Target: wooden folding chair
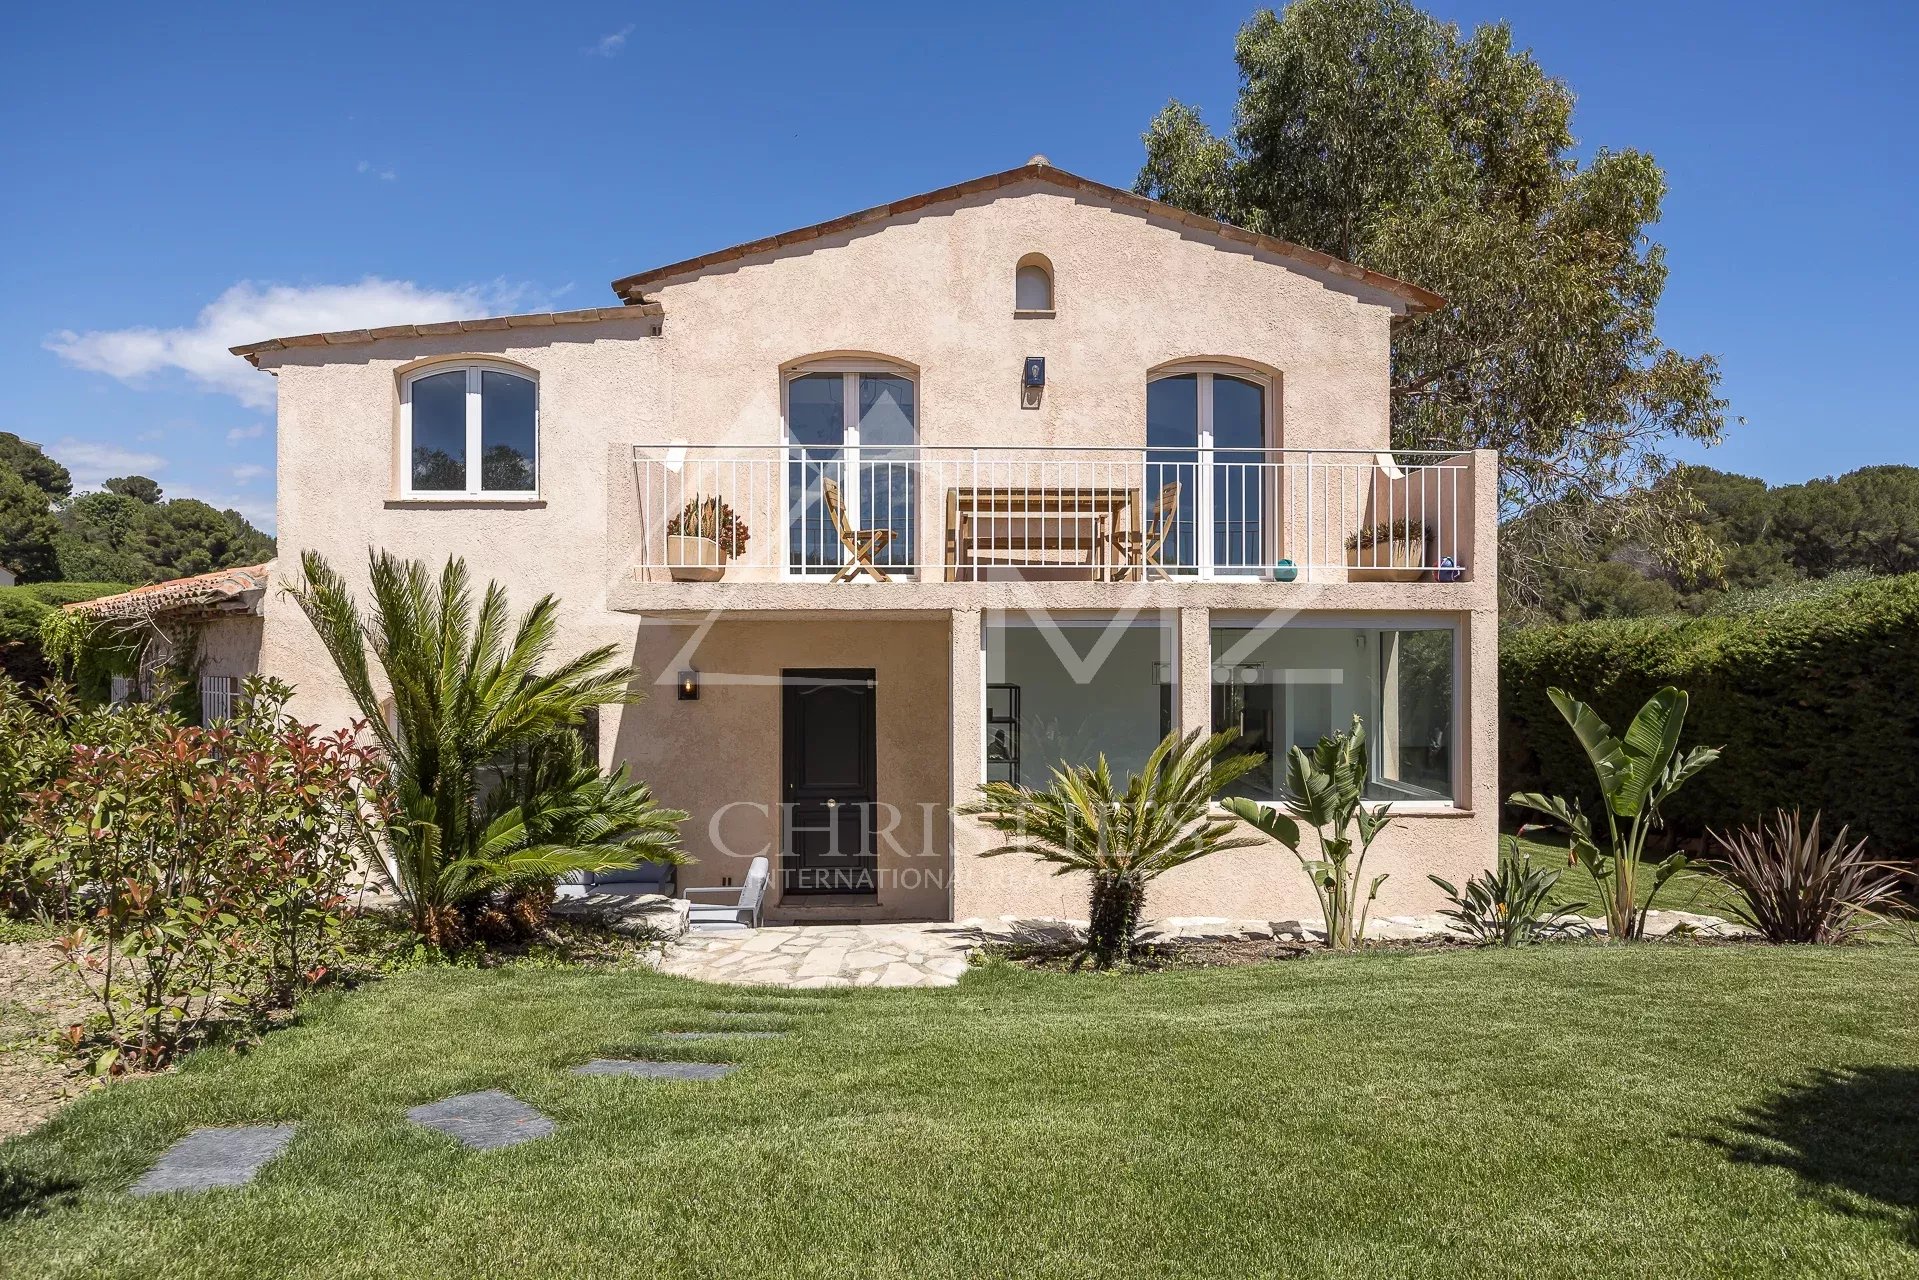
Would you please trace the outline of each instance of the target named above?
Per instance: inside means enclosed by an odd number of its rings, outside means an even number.
[[[847,556],[846,561],[832,577],[831,582],[853,581],[861,572],[870,573],[877,582],[890,582],[888,575],[874,563],[874,557],[889,546],[894,536],[893,529],[854,529],[849,526],[843,508],[840,486],[835,479],[821,477],[822,501],[829,519]]]
[[[1161,580],[1170,580],[1171,576],[1161,562],[1161,551],[1177,520],[1181,484],[1177,480],[1164,484],[1150,513],[1145,531],[1118,530],[1111,537],[1120,562],[1114,576],[1116,581],[1127,580],[1132,573],[1139,572],[1142,582],[1155,570]]]

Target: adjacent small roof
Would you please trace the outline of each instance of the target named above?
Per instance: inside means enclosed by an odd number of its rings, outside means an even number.
[[[1038,182],[1094,197],[1116,206],[1174,221],[1199,232],[1280,255],[1325,272],[1372,286],[1405,301],[1408,314],[1425,314],[1442,308],[1446,300],[1429,290],[1276,237],[1257,233],[1067,172],[1036,156],[1025,165],[801,228],[719,250],[615,280],[613,290],[632,304],[643,302],[642,290],[661,282],[747,257],[867,226],[932,206],[961,199],[1019,183]]]
[[[316,333],[276,338],[230,348],[231,353],[243,357],[257,367],[262,353],[292,348],[359,344],[390,338],[404,338],[520,328],[547,327],[617,319],[658,318],[663,310],[658,304],[639,306],[632,305],[549,312]]]
[[[233,568],[139,587],[129,591],[64,605],[65,610],[102,619],[143,619],[162,613],[188,609],[204,609],[235,612],[257,612],[267,586],[272,563]]]

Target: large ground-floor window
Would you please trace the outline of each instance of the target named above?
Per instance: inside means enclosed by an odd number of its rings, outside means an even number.
[[[1270,626],[1225,624],[1212,626],[1212,719],[1215,730],[1238,729],[1242,749],[1266,753],[1268,764],[1240,782],[1237,793],[1266,801],[1283,796],[1288,752],[1295,744],[1310,751],[1322,737],[1349,727],[1355,714],[1365,723],[1369,742],[1371,777],[1364,795],[1378,801],[1449,801],[1453,800],[1457,631],[1450,623],[1380,627],[1301,625]]]
[[[1175,721],[1175,628],[1157,616],[1138,618],[1060,618],[1010,612],[990,615],[985,630],[985,702],[986,778],[1043,788],[1059,764],[1091,764],[1103,754],[1118,780],[1138,770]]]

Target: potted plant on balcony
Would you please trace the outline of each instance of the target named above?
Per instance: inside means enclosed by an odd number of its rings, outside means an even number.
[[[666,561],[673,579],[679,581],[716,581],[722,577],[728,560],[742,555],[750,537],[750,531],[727,503],[717,496],[707,497],[696,494],[666,525]]]
[[[1426,560],[1426,547],[1430,540],[1429,531],[1418,521],[1403,519],[1378,523],[1359,530],[1345,539],[1350,581],[1418,582],[1429,570]]]

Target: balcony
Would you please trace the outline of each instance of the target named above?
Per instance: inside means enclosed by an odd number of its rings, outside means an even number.
[[[638,519],[632,567],[640,581],[852,583],[1046,581],[1177,583],[1203,581],[1452,583],[1474,579],[1480,483],[1490,469],[1491,455],[1323,450],[1212,450],[1111,447],[752,447],[677,445],[634,445],[632,456]],[[717,522],[714,498],[732,512],[736,526]]]

